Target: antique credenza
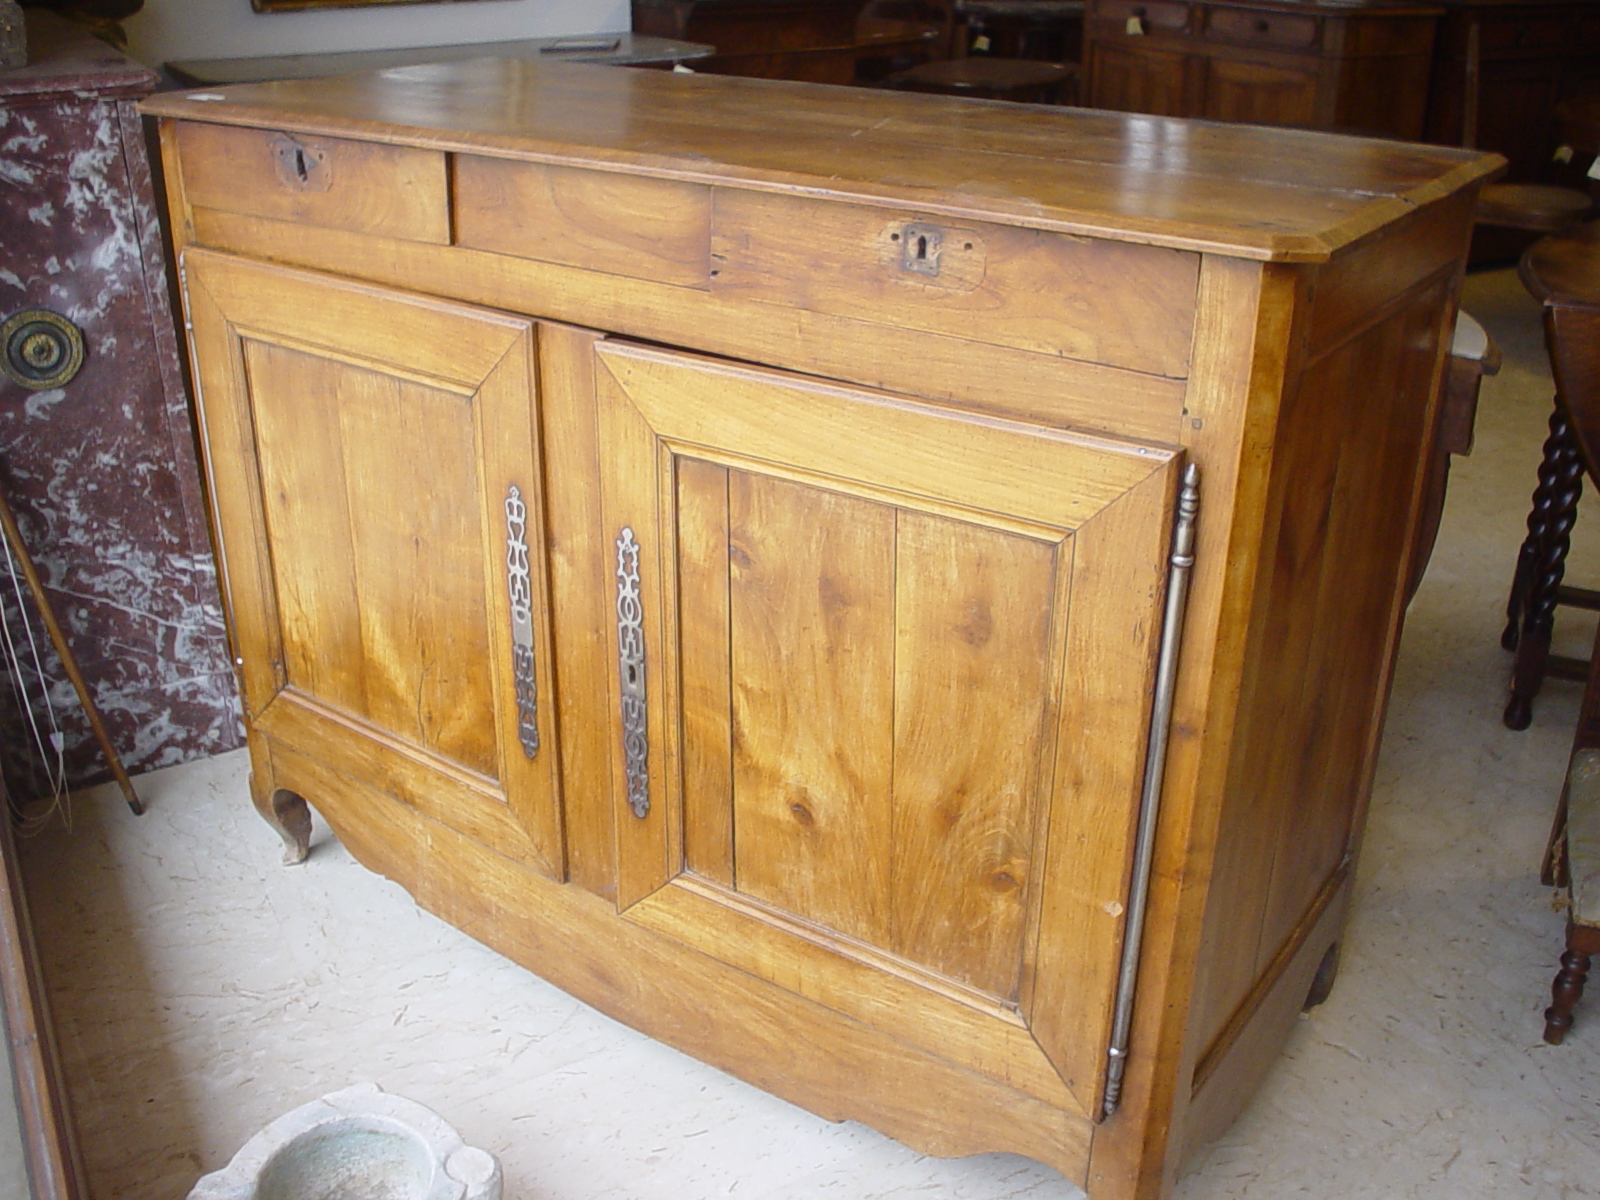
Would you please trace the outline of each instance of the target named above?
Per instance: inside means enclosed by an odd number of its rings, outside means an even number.
[[[232,629],[249,717],[255,804],[303,856],[312,802],[355,855],[463,929],[622,1020],[827,1116],[860,1119],[933,1154],[1013,1150],[1051,1163],[1100,1198],[1162,1195],[1183,1152],[1229,1122],[1309,997],[1329,983],[1385,709],[1423,464],[1477,187],[1499,160],[1455,151],[1278,131],[775,82],[488,60],[156,98]]]

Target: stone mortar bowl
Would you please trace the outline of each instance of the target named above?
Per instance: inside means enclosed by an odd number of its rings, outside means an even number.
[[[199,1179],[187,1200],[502,1200],[501,1171],[494,1155],[466,1145],[458,1133],[438,1114],[416,1102],[384,1092],[374,1084],[360,1084],[330,1094],[279,1117],[250,1139],[225,1168]]]

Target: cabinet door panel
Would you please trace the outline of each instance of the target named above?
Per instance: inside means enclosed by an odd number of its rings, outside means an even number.
[[[748,471],[729,471],[729,567],[733,758],[733,876],[740,893],[880,947],[893,944],[889,860],[893,814],[893,759],[882,751],[891,743],[894,706],[894,509],[885,504]],[[684,594],[685,610],[698,598]]]
[[[527,320],[192,250],[184,263],[200,360],[204,425],[212,463],[245,465],[213,476],[233,620],[246,664],[247,701],[255,727],[362,779],[382,774],[398,797],[499,850],[559,875],[562,851],[554,726],[537,708],[552,692],[533,382],[533,329]]]
[[[251,339],[245,342],[246,385],[253,396],[282,396],[283,402],[255,406],[256,438],[261,458],[267,538],[273,547],[286,685],[351,713],[408,741],[486,776],[496,773],[494,728],[478,720],[481,697],[492,693],[487,600],[472,554],[482,549],[474,508],[442,504],[408,472],[394,470],[396,440],[430,448],[429,472],[454,483],[478,472],[468,397]]]
[[[1135,47],[1120,45],[1113,39],[1118,35],[1107,33],[1093,41],[1091,49],[1091,98],[1094,106],[1118,111],[1170,116],[1185,115],[1189,67],[1187,57],[1181,53],[1148,49],[1141,43]]]
[[[1318,78],[1314,65],[1303,69],[1261,62],[1215,58],[1206,63],[1207,81],[1203,116],[1214,120],[1274,125],[1312,125],[1317,122]]]
[[[618,572],[636,576],[641,617],[646,720],[648,809],[632,808],[622,718],[614,735],[619,905],[629,917],[920,1044],[1091,1113],[1099,1092],[1141,771],[1177,452],[971,417],[896,397],[610,341],[595,351],[605,527],[625,547]],[[1066,988],[1033,984],[1040,957],[1073,962]],[[618,621],[615,711],[623,710],[625,621]]]
[[[907,510],[897,526],[895,731],[893,750],[895,796],[892,871],[896,948],[903,956],[997,996],[1018,996],[1028,870],[1033,856],[1040,777],[1039,747],[1050,740],[1042,725],[1051,692],[1049,656],[1059,549],[1039,540]]]

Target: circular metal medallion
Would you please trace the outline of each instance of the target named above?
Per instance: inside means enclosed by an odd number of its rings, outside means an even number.
[[[15,313],[0,325],[0,370],[10,379],[28,389],[38,391],[63,387],[74,377],[84,362],[85,346],[82,331],[70,320],[50,310],[34,309]]]

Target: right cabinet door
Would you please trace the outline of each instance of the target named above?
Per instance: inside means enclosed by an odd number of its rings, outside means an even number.
[[[873,1026],[1088,1116],[1099,1105],[1148,726],[1179,451],[972,416],[891,395],[617,341],[595,345],[603,511],[616,585],[611,631],[617,906],[635,920]]]

